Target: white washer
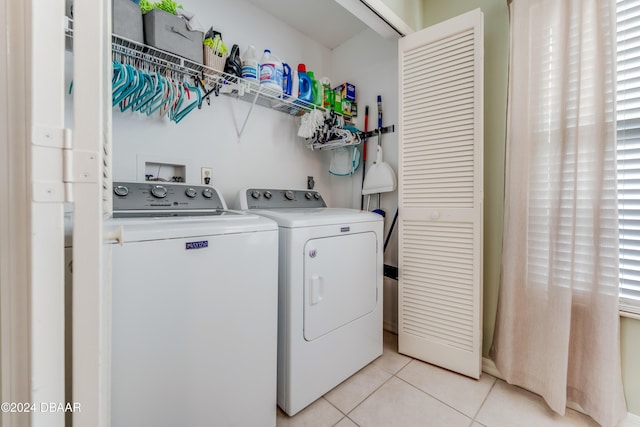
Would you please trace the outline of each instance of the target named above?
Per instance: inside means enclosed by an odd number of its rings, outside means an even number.
[[[222,197],[213,187],[172,184],[134,183],[114,183],[114,219],[108,222],[107,232],[121,234],[121,243],[110,245],[112,261],[112,362],[111,424],[115,426],[194,427],[227,426],[276,426],[277,263],[278,230],[274,221],[242,212],[227,211]]]
[[[279,228],[278,362],[278,405],[289,415],[295,414],[382,354],[382,342],[383,218],[377,214],[351,209],[327,208],[320,194],[314,191],[284,190],[252,188],[241,191],[238,197],[239,207],[277,221]]]

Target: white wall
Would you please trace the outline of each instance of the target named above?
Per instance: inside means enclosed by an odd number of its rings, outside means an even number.
[[[338,177],[328,174],[331,151],[311,151],[297,135],[300,119],[260,106],[255,106],[242,135],[237,136],[250,107],[249,103],[223,95],[212,98],[211,106],[203,105],[202,110],[195,110],[178,125],[156,116],[147,117],[139,113],[113,111],[113,180],[139,180],[144,178],[143,161],[187,164],[186,183],[200,183],[200,169],[207,166],[213,169],[213,185],[221,190],[229,204],[233,206],[238,190],[250,186],[306,188],[307,176],[314,176],[316,187],[333,207],[360,207],[361,171],[352,177]],[[370,105],[370,128],[375,128],[377,121],[376,95],[383,95],[384,126],[397,123],[397,41],[384,39],[371,30],[367,30],[332,51],[244,0],[220,0],[214,3],[203,0],[190,0],[184,7],[195,12],[203,26],[220,30],[229,49],[235,42],[244,50],[251,43],[260,51],[267,48],[295,69],[298,63],[304,63],[319,76],[330,76],[333,86],[343,82],[356,84],[359,115],[355,121],[357,127],[363,130],[365,105]],[[383,136],[385,159],[397,170],[397,133]],[[388,214],[387,229],[396,210],[396,192],[382,195],[382,207]],[[397,258],[395,244],[391,243],[386,261],[394,265]],[[375,153],[375,138],[369,142],[368,167]],[[370,209],[377,207],[377,199],[373,196]],[[70,95],[67,104],[72,109]],[[171,176],[160,173],[161,178]]]
[[[138,180],[145,174],[137,170],[140,159],[163,160],[187,164],[187,183],[200,183],[200,167],[213,168],[213,185],[221,190],[228,203],[232,205],[238,191],[246,186],[291,187],[306,188],[307,176],[314,176],[317,189],[323,193],[331,206],[338,206],[333,199],[339,199],[340,186],[330,186],[329,167],[329,153],[310,151],[304,144],[304,140],[296,136],[300,119],[259,106],[255,107],[242,136],[237,135],[251,104],[224,96],[212,97],[212,105],[193,112],[178,125],[154,116],[148,118],[138,113],[113,111],[114,180]],[[214,2],[199,0],[183,2],[185,8],[196,13],[201,23],[207,28],[212,25],[223,34],[223,38],[229,49],[236,42],[243,52],[250,43],[259,51],[268,48],[284,61],[295,66],[301,61],[319,75],[329,75],[332,52],[273,17],[243,0],[221,0]]]
[[[374,129],[377,125],[377,95],[382,95],[383,126],[396,125],[396,132],[382,135],[383,161],[388,162],[397,175],[398,165],[398,89],[397,40],[383,39],[371,30],[366,30],[332,51],[332,75],[338,77],[338,81],[347,81],[356,85],[358,108],[358,116],[355,122],[358,129],[364,129],[365,106],[369,105],[369,129]],[[352,178],[336,178],[331,181],[334,198],[342,205],[360,208],[361,171]],[[385,328],[393,331],[397,331],[397,281],[385,278],[384,283],[384,318]],[[381,208],[386,212],[385,227],[385,238],[391,225],[397,206],[397,191],[381,194]],[[397,227],[391,239],[385,255],[385,264],[397,266]],[[370,168],[375,157],[375,147],[379,138],[371,138],[367,144],[367,168]],[[372,196],[370,209],[377,208],[377,198]],[[365,208],[368,199],[365,195]],[[346,184],[341,184],[346,181],[351,181]]]
[[[362,181],[362,169],[353,177],[338,177],[328,174],[331,151],[310,151],[297,133],[300,119],[256,105],[241,138],[237,135],[251,104],[225,96],[212,99],[212,105],[193,112],[178,124],[137,113],[113,111],[113,180],[141,180],[145,175],[138,165],[146,160],[187,164],[186,183],[200,183],[200,167],[211,167],[213,171],[213,185],[221,190],[228,204],[234,206],[238,190],[250,186],[306,188],[307,176],[314,176],[316,186],[331,207],[360,208],[360,193]],[[397,40],[384,39],[371,30],[366,30],[337,48],[331,51],[244,0],[208,2],[204,0],[190,0],[184,3],[185,8],[195,12],[203,25],[221,31],[229,49],[233,43],[239,44],[242,52],[251,43],[260,51],[268,48],[294,69],[301,61],[318,76],[330,76],[333,87],[345,81],[356,85],[359,116],[355,120],[355,126],[364,130],[365,105],[370,105],[369,129],[377,126],[377,95],[381,95],[383,102],[383,126],[397,124]],[[395,280],[385,279],[385,328],[395,331],[397,319],[397,288]],[[397,171],[397,132],[382,137],[385,160]],[[397,206],[397,192],[382,194],[382,209],[386,211],[385,238]],[[385,257],[385,264],[398,265],[395,231]],[[377,137],[368,142],[368,168],[374,157]],[[377,199],[372,196],[371,209],[377,208]]]
[[[423,16],[423,0],[382,0],[386,5],[414,30],[418,31],[424,27],[422,18]]]

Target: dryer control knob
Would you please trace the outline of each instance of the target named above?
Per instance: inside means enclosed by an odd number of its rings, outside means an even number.
[[[295,195],[293,191],[289,190],[288,189],[285,193],[285,198],[288,200],[293,200],[295,197]]]
[[[317,200],[319,200],[321,196],[320,195],[319,193],[314,193],[314,198]]]
[[[261,193],[257,190],[253,190],[251,193],[251,197],[254,199],[258,199],[260,197]]]
[[[192,187],[190,187],[185,190],[185,192],[186,196],[190,198],[195,198],[197,194],[197,191]]]
[[[151,192],[152,195],[157,198],[162,198],[166,197],[167,193],[167,188],[161,185],[156,185],[152,187]]]
[[[213,195],[213,190],[210,188],[204,188],[202,191],[202,195],[206,198],[208,199],[212,197]]]
[[[119,185],[114,188],[114,193],[118,196],[119,196],[123,197],[128,195],[129,191],[128,187],[121,185]]]
[[[307,200],[311,200],[313,197],[312,193],[308,192],[305,193],[305,197]]]
[[[265,191],[264,193],[264,197],[267,199],[271,199],[272,195],[273,194],[269,191]]]

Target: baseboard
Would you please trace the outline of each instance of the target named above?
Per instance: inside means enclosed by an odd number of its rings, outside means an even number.
[[[398,333],[397,323],[395,322],[385,320],[384,322],[383,320],[383,329],[397,335]]]
[[[494,361],[488,358],[484,357],[482,359],[482,371],[499,379],[504,380],[504,378],[497,368]]]
[[[626,418],[619,423],[617,427],[639,427],[640,425],[640,416],[630,413],[628,413]]]
[[[494,361],[488,358],[484,357],[482,359],[482,371],[499,379],[504,380],[504,378],[496,366]],[[619,423],[616,427],[640,427],[640,416],[630,413],[628,413],[626,418]],[[573,402],[567,402],[567,407],[582,413],[585,411],[577,404]]]

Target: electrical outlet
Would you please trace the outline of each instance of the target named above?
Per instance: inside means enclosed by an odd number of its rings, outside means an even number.
[[[202,167],[201,170],[201,183],[205,185],[209,185],[211,183],[212,175],[212,168],[206,167]]]

